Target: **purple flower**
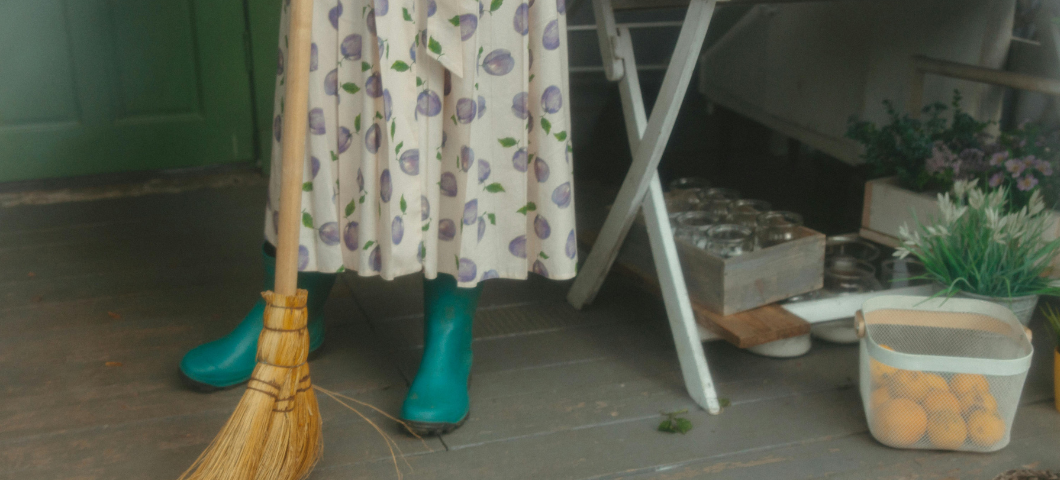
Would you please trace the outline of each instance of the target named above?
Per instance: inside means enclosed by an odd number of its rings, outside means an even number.
[[[1017,181],[1017,186],[1019,190],[1024,191],[1028,191],[1034,188],[1038,183],[1037,178],[1032,175],[1027,175]]]
[[[996,188],[1002,183],[1004,176],[1000,171],[991,176],[988,183],[991,188]]]
[[[1026,165],[1023,161],[1016,159],[1010,159],[1005,162],[1005,167],[1007,171],[1011,174],[1013,178],[1017,178],[1021,174],[1022,174],[1026,167]]]
[[[1002,151],[993,154],[990,158],[989,165],[994,166],[998,166],[1005,162],[1009,157],[1009,151]]]
[[[1035,167],[1038,171],[1047,176],[1051,176],[1053,173],[1052,165],[1047,161],[1043,160],[1039,160],[1035,163]]]

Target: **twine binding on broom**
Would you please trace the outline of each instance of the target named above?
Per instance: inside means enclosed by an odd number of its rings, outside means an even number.
[[[306,308],[307,290],[298,290],[295,296],[283,296],[270,291],[262,294],[267,303],[264,315],[264,327],[259,337],[257,363],[245,392],[234,412],[217,436],[187,471],[181,475],[180,480],[300,480],[307,477],[322,454],[322,427],[317,400],[310,379],[307,361],[309,346]]]

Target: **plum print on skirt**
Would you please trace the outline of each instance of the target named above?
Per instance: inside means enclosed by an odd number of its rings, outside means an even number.
[[[457,8],[431,0],[363,0],[319,0],[313,4],[314,19],[309,47],[307,130],[302,187],[299,267],[304,271],[336,272],[345,269],[388,279],[419,271],[429,276],[452,274],[463,288],[491,278],[524,278],[532,272],[554,279],[570,279],[576,272],[577,247],[574,228],[574,193],[566,52],[566,0],[485,0]],[[273,152],[282,152],[284,107],[291,67],[287,41],[280,35],[276,57],[276,86],[271,137]],[[268,241],[275,241],[279,183],[270,188],[264,232]],[[273,153],[273,178],[279,178],[280,153]],[[290,7],[281,8],[281,25],[289,25]],[[461,71],[449,71],[459,47]]]

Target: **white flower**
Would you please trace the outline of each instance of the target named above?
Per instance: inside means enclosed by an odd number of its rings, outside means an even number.
[[[968,198],[968,202],[972,209],[979,210],[984,204],[986,200],[986,196],[982,190],[977,188],[970,190]]]
[[[895,251],[893,255],[894,256],[900,259],[904,259],[905,258],[911,254],[910,250],[909,250],[904,247],[898,247]]]
[[[958,180],[954,182],[953,191],[955,195],[959,199],[963,199],[967,193],[971,190],[976,187],[977,180]]]
[[[1032,194],[1029,201],[1029,213],[1031,216],[1035,216],[1042,212],[1045,207],[1044,202],[1040,194],[1040,189],[1035,189]]]

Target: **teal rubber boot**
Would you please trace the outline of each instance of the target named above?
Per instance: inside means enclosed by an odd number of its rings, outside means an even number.
[[[458,288],[454,277],[441,274],[435,280],[424,280],[424,293],[425,311],[424,328],[425,338],[423,355],[419,369],[402,407],[401,417],[417,435],[438,435],[448,433],[457,428],[467,420],[469,412],[469,378],[472,361],[472,322],[482,288],[481,284],[474,288]]]
[[[248,381],[255,367],[258,339],[263,326],[263,317],[266,301],[260,297],[256,304],[233,331],[221,338],[194,348],[183,357],[180,366],[181,377],[188,386],[199,391],[210,392],[234,386]],[[308,330],[310,337],[310,352],[317,351],[324,341],[324,322],[323,307],[331,291],[337,275],[317,272],[298,272],[298,288],[308,290]],[[275,274],[275,248],[265,243],[262,254],[265,272],[263,290],[272,290]]]

